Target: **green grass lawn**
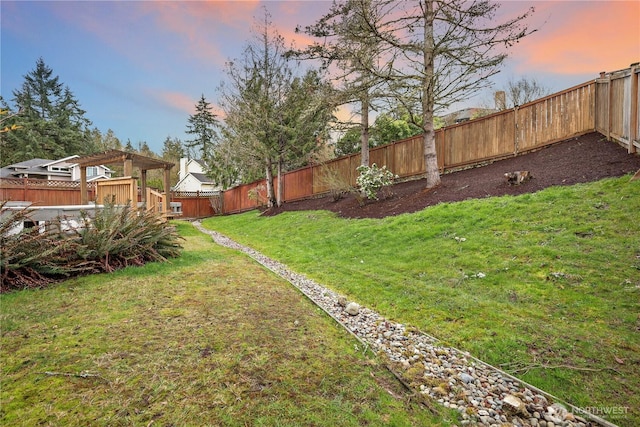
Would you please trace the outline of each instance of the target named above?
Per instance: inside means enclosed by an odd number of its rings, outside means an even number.
[[[640,181],[629,182],[628,176],[582,185],[552,188],[533,194],[443,204],[415,213],[381,219],[342,219],[324,211],[286,213],[273,217],[262,217],[255,211],[239,215],[206,219],[203,225],[248,245],[393,320],[412,325],[509,372],[577,406],[596,408],[591,411],[606,418],[606,410],[618,413],[611,420],[619,425],[634,426],[640,424]]]
[[[58,426],[328,426],[382,426],[449,425],[457,414],[419,403],[371,353],[365,353],[356,340],[291,286],[246,257],[219,247],[188,224],[179,224],[180,232],[186,238],[184,255],[169,262],[65,281],[42,290],[29,290],[0,295],[1,344],[0,425],[23,426],[45,425]]]

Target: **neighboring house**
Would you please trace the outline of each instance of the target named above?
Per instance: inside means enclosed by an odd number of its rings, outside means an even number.
[[[74,155],[59,160],[39,159],[34,159],[10,165],[0,169],[0,178],[24,178],[65,181],[80,181],[80,167],[72,161],[80,156]],[[87,182],[110,178],[112,174],[112,170],[105,166],[101,165],[87,168]]]
[[[193,192],[207,192],[220,191],[222,188],[212,181],[206,174],[201,161],[194,159],[181,158],[179,171],[178,182],[173,188],[174,191]]]

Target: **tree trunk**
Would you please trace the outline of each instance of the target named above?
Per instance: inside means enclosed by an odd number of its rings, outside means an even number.
[[[361,111],[362,109],[361,118],[361,166],[369,166],[370,157],[369,154],[369,107],[368,94],[365,94],[361,100]]]
[[[440,184],[440,175],[438,167],[434,126],[434,111],[433,111],[435,99],[434,92],[434,54],[435,46],[434,42],[433,27],[434,17],[433,2],[430,0],[426,0],[424,10],[424,48],[423,46],[425,72],[424,72],[422,104],[423,110],[424,152],[424,158],[426,174],[426,183],[427,188],[432,188]]]
[[[277,168],[277,195],[276,202],[278,207],[282,205],[283,201],[284,193],[284,177],[282,165],[284,160],[280,157],[278,161]]]
[[[273,183],[273,178],[272,163],[271,159],[267,157],[266,162],[266,169],[265,174],[266,178],[267,200],[267,207],[272,207],[275,205],[275,201]]]

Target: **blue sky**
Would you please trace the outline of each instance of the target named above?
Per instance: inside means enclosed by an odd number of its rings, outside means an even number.
[[[304,36],[294,34],[295,26],[312,24],[330,8],[330,1],[20,1],[1,0],[0,5],[0,91],[5,100],[11,103],[12,91],[19,88],[40,57],[71,90],[94,125],[104,133],[110,128],[124,144],[129,139],[134,146],[145,140],[154,152],[160,153],[167,136],[185,141],[187,121],[201,95],[215,106],[217,99],[217,88],[224,77],[224,61],[238,57],[249,38],[254,17],[262,17],[262,6],[266,6],[275,25],[288,43],[305,46]],[[540,29],[515,47],[502,72],[495,79],[496,88],[503,88],[508,80],[523,77],[534,78],[555,92],[595,78],[600,71],[615,71],[640,60],[640,0],[626,1],[503,1],[503,14],[522,12],[532,5],[537,9],[530,24]],[[488,103],[492,96],[488,92],[480,94],[466,106]]]

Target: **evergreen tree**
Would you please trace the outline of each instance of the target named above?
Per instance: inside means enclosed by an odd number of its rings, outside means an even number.
[[[284,39],[273,27],[269,14],[265,11],[264,22],[258,22],[253,32],[253,40],[247,44],[242,57],[236,61],[227,63],[227,74],[231,84],[222,87],[221,106],[225,113],[224,152],[217,158],[224,159],[232,156],[232,167],[225,171],[230,176],[240,168],[244,182],[254,175],[256,169],[262,169],[267,188],[267,202],[269,206],[279,205],[282,200],[282,187],[276,192],[273,187],[274,171],[280,176],[286,169],[311,160],[310,154],[318,148],[320,142],[324,141],[331,112],[326,100],[328,85],[321,80],[317,73],[311,71],[302,77],[295,77],[292,69],[285,57]],[[277,180],[281,185],[283,180]]]
[[[201,98],[196,105],[196,113],[190,116],[188,120],[187,133],[193,135],[193,139],[188,140],[184,143],[186,147],[195,151],[206,164],[210,162],[214,146],[218,139],[217,130],[219,126],[216,116],[212,111],[212,107],[210,103],[206,101],[205,96],[201,94]]]
[[[84,116],[85,112],[69,88],[62,84],[58,76],[54,76],[52,69],[45,64],[41,57],[36,64],[36,68],[24,76],[24,81],[21,88],[13,91],[14,101],[20,112],[19,119],[20,129],[3,137],[4,156],[11,158],[12,163],[35,158],[56,159],[76,154],[87,154],[92,150],[90,126],[91,122]]]
[[[124,151],[133,153],[136,152],[136,151],[131,142],[130,139],[127,139],[127,142],[124,148]]]
[[[138,148],[137,152],[141,155],[147,157],[153,158],[157,158],[159,156],[151,150],[147,142],[145,141],[140,141],[138,144]]]
[[[14,155],[16,150],[11,144],[15,139],[9,137],[11,132],[15,132],[23,127],[19,123],[19,112],[13,111],[11,109],[7,104],[2,96],[0,96],[0,168],[16,162]]]
[[[172,138],[168,135],[163,144],[163,148],[161,154],[162,160],[174,163],[178,165],[181,158],[185,157],[185,151],[182,142],[177,138]],[[170,174],[170,181],[172,186],[178,182],[179,167],[172,167]]]

